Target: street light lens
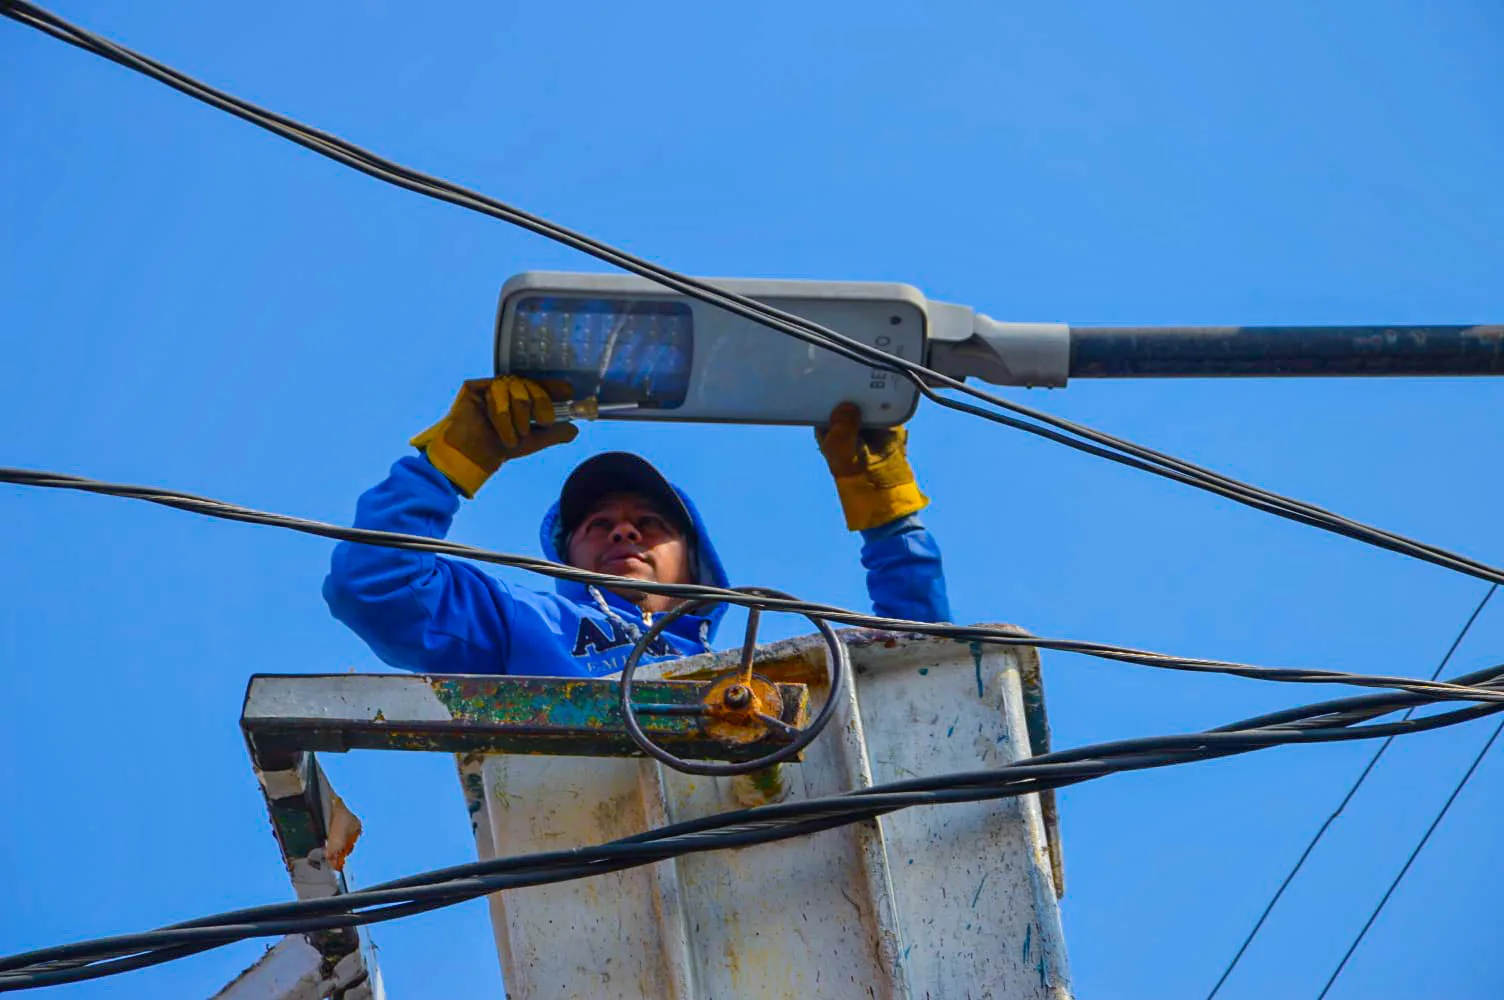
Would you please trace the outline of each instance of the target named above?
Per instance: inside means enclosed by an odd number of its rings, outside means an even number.
[[[623,298],[612,299],[533,295],[516,303],[507,370],[530,378],[564,380],[573,387],[573,398],[596,397],[600,403],[638,403],[642,408],[673,409],[683,405],[687,394],[693,353],[693,315],[687,302]]]

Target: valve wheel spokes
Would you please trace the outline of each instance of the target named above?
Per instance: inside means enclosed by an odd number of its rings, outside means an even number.
[[[714,602],[705,601],[682,604],[658,618],[636,643],[621,670],[620,703],[624,724],[630,738],[645,754],[683,773],[723,777],[754,772],[794,758],[821,733],[834,714],[849,666],[848,653],[831,625],[823,619],[810,617],[825,640],[830,688],[826,701],[810,724],[800,729],[766,710],[782,711],[775,685],[753,672],[761,610],[750,607],[739,663],[734,673],[711,687],[719,699],[717,704],[683,705],[633,704],[631,699],[635,674],[648,647],[677,619]],[[638,716],[655,714],[722,718],[738,725],[753,725],[791,738],[791,742],[764,756],[743,762],[686,761],[653,742],[643,729]],[[785,599],[791,595],[765,588],[733,588],[744,594]]]
[[[788,736],[796,736],[801,730],[784,722],[780,719],[762,712],[755,713],[757,719],[767,726],[777,730]]]
[[[741,656],[740,671],[740,685],[750,687],[752,679],[752,669],[757,643],[757,636],[761,612],[756,608],[749,608]]]

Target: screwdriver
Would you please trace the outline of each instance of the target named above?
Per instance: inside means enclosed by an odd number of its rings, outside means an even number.
[[[553,403],[554,414],[556,421],[595,420],[602,414],[628,411],[638,409],[641,404],[634,402],[600,404],[595,396],[583,399]]]

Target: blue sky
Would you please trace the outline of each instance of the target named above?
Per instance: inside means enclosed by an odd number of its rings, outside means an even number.
[[[229,90],[694,274],[901,280],[1004,319],[1123,324],[1500,322],[1503,317],[1503,15],[1495,3],[1259,3],[896,4],[469,4],[433,18],[384,2],[257,6],[61,3],[57,11]],[[95,58],[5,21],[0,31],[0,294],[2,462],[173,487],[342,522],[412,435],[442,413],[460,379],[488,371],[493,297],[515,271],[596,265],[528,234],[364,179]],[[249,673],[379,668],[318,597],[329,543],[107,499],[0,488],[0,670],[0,951],[135,929],[290,895],[235,721]],[[912,452],[946,556],[956,617],[1209,657],[1427,675],[1485,586],[930,406],[912,421]],[[1271,890],[1370,752],[1355,745],[1296,749],[1091,783],[1063,793],[1067,942],[1080,995],[1114,998],[1204,996]],[[1499,565],[1500,385],[1480,380],[1083,382],[1019,399]],[[595,425],[576,444],[511,465],[463,514],[454,537],[495,548],[535,553],[537,522],[567,470],[590,449],[639,449],[696,495],[734,578],[851,606],[865,600],[855,552],[809,432],[798,429]],[[1403,740],[1336,826],[1221,996],[1312,996],[1490,728],[1489,723]],[[1499,752],[1486,760],[1331,996],[1500,996],[1504,979],[1491,948],[1504,876],[1486,858],[1504,814]],[[1199,728],[1334,693],[1047,655],[1046,681],[1057,746]],[[325,762],[367,829],[351,867],[364,883],[470,858],[473,849],[448,758],[370,753]],[[472,904],[376,930],[392,996],[495,995],[498,979],[483,906]],[[261,953],[254,941],[56,996],[205,996]],[[1453,669],[1486,666],[1504,646],[1504,601],[1482,617]]]

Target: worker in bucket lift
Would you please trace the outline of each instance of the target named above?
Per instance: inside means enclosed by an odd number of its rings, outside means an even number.
[[[552,594],[502,582],[467,562],[423,552],[343,542],[336,547],[322,592],[334,616],[355,631],[388,664],[418,672],[555,676],[596,676],[617,672],[653,618],[680,603],[674,598],[634,591],[628,585],[607,588],[560,580]],[[550,389],[532,380],[509,375],[465,382],[446,417],[411,440],[420,453],[397,460],[386,479],[362,495],[357,505],[355,527],[443,538],[463,498],[471,498],[504,463],[574,440],[578,428],[555,417]],[[541,524],[541,545],[546,558],[604,574],[647,581],[727,586],[727,576],[694,503],[644,459],[626,452],[607,452],[588,458],[573,471]],[[916,515],[928,502],[919,490],[905,454],[906,431],[861,429],[857,407],[843,403],[815,435],[835,480],[849,529],[863,532],[862,561],[876,615],[912,620],[945,621],[950,618],[937,545]],[[725,605],[715,605],[703,615],[686,614],[673,622],[647,651],[645,663],[709,651]]]

